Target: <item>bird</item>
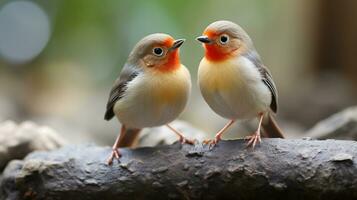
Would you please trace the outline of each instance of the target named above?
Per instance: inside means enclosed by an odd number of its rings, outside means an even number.
[[[254,150],[255,145],[261,142],[261,127],[263,127],[265,136],[272,137],[284,138],[281,130],[277,124],[272,113],[276,113],[278,108],[278,95],[276,87],[271,74],[267,67],[263,65],[260,57],[256,50],[250,37],[239,25],[233,22],[224,20],[214,22],[207,26],[202,35],[196,38],[203,46],[205,53],[198,67],[198,83],[202,96],[212,110],[224,118],[229,119],[229,121],[221,130],[217,132],[214,139],[204,142],[214,146],[221,140],[222,136],[228,128],[238,120],[248,120],[258,118],[259,123],[255,132],[251,135],[245,138],[248,139],[247,146],[251,146]]]
[[[186,106],[191,90],[191,78],[188,70],[180,61],[179,49],[186,39],[179,39],[175,40],[172,36],[162,33],[155,33],[147,36],[142,39],[135,45],[121,71],[119,76],[114,83],[109,95],[104,120],[110,120],[115,116],[122,125],[120,132],[112,148],[112,152],[107,160],[108,165],[112,164],[114,158],[119,159],[121,156],[118,147],[131,146],[142,128],[165,125],[178,136],[181,143],[194,144],[194,141],[188,139],[181,133],[169,124],[171,122],[176,119]]]

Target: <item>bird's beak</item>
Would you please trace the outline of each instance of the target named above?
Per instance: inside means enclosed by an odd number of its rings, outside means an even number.
[[[204,36],[200,36],[196,38],[197,41],[208,44],[209,43],[213,42],[212,41],[208,36],[202,35]]]
[[[185,41],[185,39],[178,39],[176,40],[175,40],[171,48],[169,49],[173,50],[178,49],[181,45],[182,47],[182,45]]]

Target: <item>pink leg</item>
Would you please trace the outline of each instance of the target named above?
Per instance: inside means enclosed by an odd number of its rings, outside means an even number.
[[[215,139],[213,140],[204,141],[205,144],[215,145],[220,141],[223,134],[235,121],[236,120],[231,120],[218,132],[217,133],[215,136]]]
[[[112,152],[108,159],[107,160],[107,164],[110,165],[112,164],[114,158],[119,159],[121,155],[119,151],[118,146],[120,142],[124,137],[126,129],[124,125],[122,125],[120,134],[118,135],[114,144],[112,148]]]
[[[190,140],[186,138],[178,131],[174,128],[168,124],[166,124],[167,127],[177,135],[178,135],[179,139],[179,141],[183,144],[185,143],[193,145],[195,142],[196,141]]]
[[[259,122],[258,127],[256,131],[253,135],[246,137],[246,139],[250,139],[249,140],[247,144],[247,146],[252,146],[253,150],[255,146],[255,145],[260,143],[261,142],[261,138],[260,134],[261,126],[264,115],[265,114],[261,113],[259,115]]]

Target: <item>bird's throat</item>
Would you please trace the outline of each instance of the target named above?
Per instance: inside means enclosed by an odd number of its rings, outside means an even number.
[[[169,53],[167,60],[168,61],[157,69],[162,72],[171,72],[177,70],[181,65],[179,55],[178,49],[174,51]]]
[[[205,56],[207,60],[214,62],[218,62],[227,60],[231,55],[230,53],[223,52],[221,48],[215,45],[207,44],[205,44]]]

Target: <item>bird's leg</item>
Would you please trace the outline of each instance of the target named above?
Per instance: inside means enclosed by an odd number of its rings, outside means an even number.
[[[265,114],[261,113],[259,115],[259,122],[258,127],[256,131],[253,135],[245,137],[247,138],[245,139],[249,139],[248,143],[247,144],[248,148],[250,145],[254,150],[255,145],[261,142],[261,136],[260,134],[261,126],[263,119],[264,115]]]
[[[111,154],[107,160],[107,164],[110,165],[112,164],[114,158],[118,159],[122,156],[121,155],[118,148],[120,142],[124,137],[126,129],[124,125],[122,125],[121,130],[118,136],[117,137],[115,142],[112,148],[112,150]]]
[[[215,145],[220,141],[223,134],[235,121],[236,120],[231,120],[218,132],[217,133],[215,136],[215,139],[213,140],[207,140],[203,142],[203,143],[212,145]]]
[[[194,140],[190,140],[186,138],[178,131],[170,125],[168,124],[166,124],[167,127],[177,135],[179,136],[179,141],[183,144],[185,143],[193,145],[195,142]]]

